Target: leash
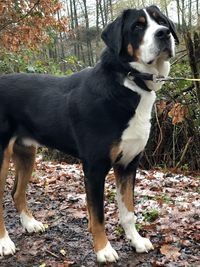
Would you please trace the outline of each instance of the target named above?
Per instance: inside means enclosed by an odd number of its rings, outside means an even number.
[[[128,76],[128,79],[132,80],[132,81],[136,79],[146,80],[153,81],[155,83],[167,81],[174,82],[182,80],[185,81],[195,81],[200,82],[200,78],[192,78],[176,77],[169,77],[171,76],[166,77],[153,74],[145,73],[137,73],[129,72],[127,76]]]
[[[200,78],[193,78],[177,77],[167,77],[159,76],[155,76],[154,78],[153,76],[153,81],[156,82],[169,81],[174,82],[182,80],[185,81],[195,81],[200,82]]]

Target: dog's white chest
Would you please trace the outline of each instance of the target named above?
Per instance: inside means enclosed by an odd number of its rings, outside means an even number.
[[[149,137],[151,125],[151,123],[150,123],[152,107],[156,97],[155,92],[151,91],[153,92],[140,91],[141,93],[141,98],[138,106],[133,116],[130,120],[128,124],[128,126],[123,132],[122,137],[121,135],[120,151],[122,151],[122,157],[120,160],[121,163],[126,166],[141,152],[143,151],[145,147]]]

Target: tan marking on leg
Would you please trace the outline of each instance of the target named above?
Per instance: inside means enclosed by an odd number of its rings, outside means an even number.
[[[117,163],[115,162],[119,161],[122,156],[123,152],[121,151],[120,150],[119,144],[114,144],[111,149],[110,152],[110,156],[112,164],[113,163]]]
[[[91,232],[91,219],[90,212],[88,206],[87,204],[87,206],[88,220],[88,231]]]
[[[89,229],[92,234],[93,238],[93,243],[95,252],[97,252],[103,249],[107,245],[108,241],[107,236],[106,238],[104,223],[103,224],[99,223],[98,219],[97,219],[96,215],[93,211],[92,205],[89,205],[89,203],[88,203],[89,219]]]
[[[13,150],[13,161],[15,165],[16,171],[15,184],[13,190],[13,197],[15,205],[16,208],[19,213],[23,212],[29,216],[29,217],[33,217],[31,212],[28,208],[26,198],[26,189],[31,176],[34,165],[36,150],[36,148],[32,147],[25,147],[15,144]]]
[[[120,189],[120,193],[122,197],[122,201],[124,202],[125,206],[129,212],[133,212],[134,211],[133,200],[133,179],[130,175],[130,177],[125,177],[123,180],[123,177],[120,177],[118,172],[114,167],[114,172],[116,180],[116,184],[119,189]]]
[[[133,200],[133,188],[131,178],[129,178],[126,184],[127,185],[123,187],[123,184],[121,188],[122,200],[124,203],[126,207],[129,212],[133,212],[134,211]]]

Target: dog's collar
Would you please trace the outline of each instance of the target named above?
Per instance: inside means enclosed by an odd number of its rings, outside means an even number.
[[[149,89],[145,82],[146,81],[154,81],[155,77],[155,75],[154,74],[146,73],[142,73],[134,69],[131,69],[128,73],[127,75],[128,79],[135,82],[136,84],[137,85],[144,90],[150,92],[153,90]]]

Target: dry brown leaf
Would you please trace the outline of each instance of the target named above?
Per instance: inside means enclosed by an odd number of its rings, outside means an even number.
[[[157,105],[157,111],[159,116],[162,114],[166,107],[167,106],[166,101],[162,100],[161,100],[157,103],[156,107]]]
[[[168,114],[172,119],[172,122],[175,126],[175,124],[183,122],[183,121],[187,115],[188,114],[188,110],[186,106],[185,106],[180,103],[176,103],[171,110],[170,110]]]
[[[182,253],[179,253],[180,248],[174,247],[176,246],[168,245],[164,244],[166,245],[162,245],[160,249],[161,254],[165,255],[168,258],[172,259],[176,261],[181,254]]]

